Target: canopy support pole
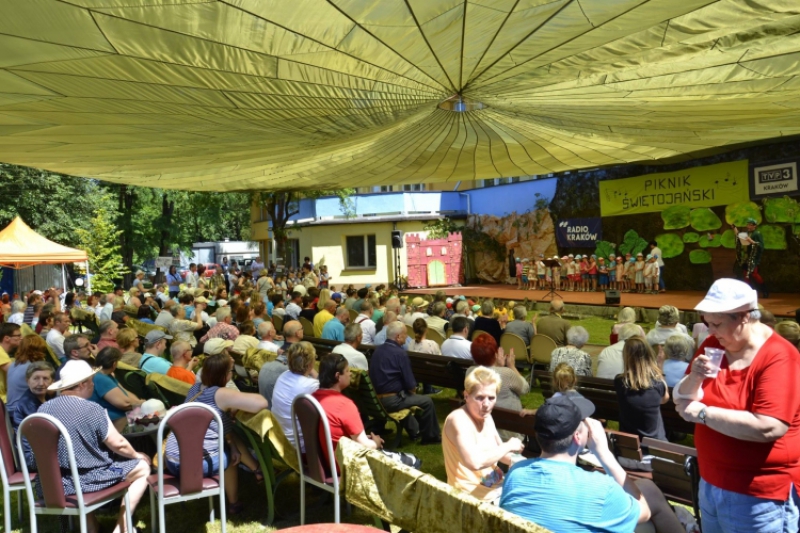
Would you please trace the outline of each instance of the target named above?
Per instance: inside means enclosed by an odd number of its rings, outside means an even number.
[[[89,267],[89,261],[87,257],[86,264],[86,277],[85,282],[86,290],[86,294],[92,294]]]
[[[65,266],[62,262],[61,266],[62,280],[62,286],[65,293],[67,291],[66,274],[65,270]]]

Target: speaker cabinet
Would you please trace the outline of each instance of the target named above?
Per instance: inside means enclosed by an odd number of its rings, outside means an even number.
[[[398,230],[394,230],[391,232],[392,248],[397,249],[403,248],[402,232]]]
[[[606,305],[619,305],[621,299],[620,295],[620,291],[616,290],[605,290],[605,301]]]

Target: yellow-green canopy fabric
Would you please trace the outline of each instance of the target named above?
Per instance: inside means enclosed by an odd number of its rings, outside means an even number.
[[[663,158],[709,148],[800,133],[800,3],[794,0],[6,0],[0,2],[0,157],[2,161],[137,185],[194,190],[296,189],[465,180],[544,173]],[[471,111],[455,112],[437,105],[460,94]]]

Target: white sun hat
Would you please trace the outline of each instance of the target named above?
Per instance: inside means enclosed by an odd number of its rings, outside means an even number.
[[[68,389],[85,381],[91,378],[97,373],[99,369],[93,370],[87,362],[83,360],[69,360],[62,368],[60,372],[61,379],[51,384],[47,390],[52,391],[58,391]]]
[[[753,289],[746,283],[739,280],[728,278],[723,278],[714,282],[705,297],[694,309],[698,311],[711,313],[739,312],[757,309],[758,303],[758,298],[757,291]]]

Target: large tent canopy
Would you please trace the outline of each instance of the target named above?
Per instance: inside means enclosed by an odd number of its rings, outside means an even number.
[[[49,240],[32,230],[20,217],[16,217],[9,225],[0,232],[0,266],[16,269],[44,264],[60,264],[72,262],[84,262],[88,260],[87,253],[83,250],[70,248]]]
[[[726,145],[800,134],[800,3],[796,0],[5,0],[0,3],[0,160],[127,184],[193,190],[295,189],[464,180],[536,174],[664,158]]]

